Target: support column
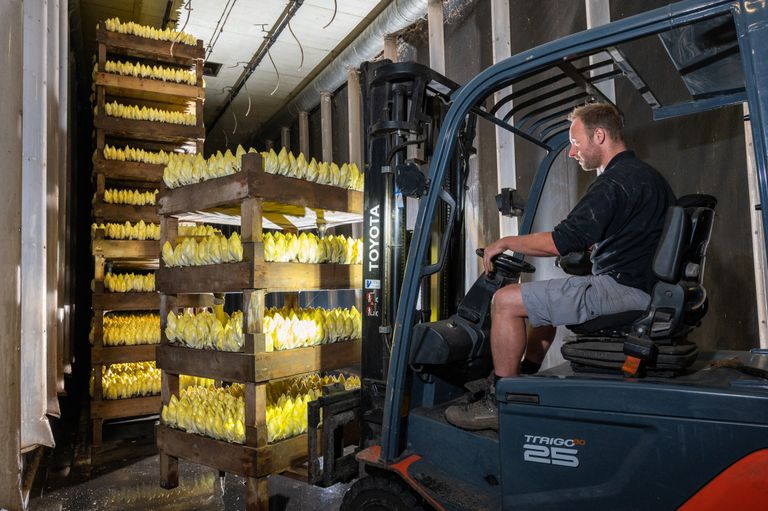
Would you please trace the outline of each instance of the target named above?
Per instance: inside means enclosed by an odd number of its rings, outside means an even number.
[[[585,0],[587,29],[606,24],[611,21],[610,12],[610,0]],[[616,102],[616,97],[614,80],[608,80],[595,85],[606,97],[614,103]],[[604,67],[598,68],[590,71],[590,76],[596,76],[602,74],[611,70],[613,66],[609,65]],[[591,65],[599,61],[599,57],[590,56],[589,61]]]
[[[491,0],[491,10],[493,63],[499,62],[511,56],[511,37],[509,0]],[[515,139],[512,133],[500,127],[496,127],[496,161],[498,190],[505,188],[516,189]],[[518,234],[518,223],[516,218],[507,217],[499,214],[499,237],[509,236]],[[498,101],[512,92],[511,86],[498,92],[494,96],[494,100]],[[503,117],[513,107],[513,102],[509,102],[496,116]],[[514,125],[514,118],[510,118],[510,123]]]
[[[397,35],[393,34],[387,34],[384,38],[384,48],[383,57],[392,61],[393,62],[398,62],[398,54],[397,49],[398,39]]]
[[[69,233],[69,216],[68,193],[69,187],[68,114],[69,100],[68,96],[69,86],[69,23],[68,0],[59,0],[59,79],[58,90],[59,94],[58,111],[58,133],[59,141],[58,145],[59,177],[58,197],[59,203],[59,234],[57,248],[60,271],[57,290],[58,296],[57,321],[57,368],[56,387],[57,395],[64,392],[64,378],[65,366],[68,361],[68,354],[65,348],[68,333],[66,327],[69,301],[68,287],[70,268],[67,257]]]
[[[1,0],[0,5],[0,33],[7,35],[3,50],[0,54],[0,87],[3,91],[3,98],[0,102],[0,122],[4,127],[4,133],[0,140],[0,153],[3,163],[3,184],[0,188],[0,236],[3,241],[3,247],[0,251],[0,273],[5,276],[5,291],[0,294],[0,351],[3,357],[3,369],[0,373],[0,401],[2,408],[0,415],[0,481],[0,507],[13,511],[20,511],[23,507],[21,491],[22,460],[20,454],[21,431],[20,352],[21,322],[20,299],[21,235],[22,155],[21,121],[22,115],[22,90],[17,79],[22,73],[22,31],[23,21],[21,0]]]
[[[430,67],[439,73],[444,75],[446,74],[445,65],[444,25],[443,8],[443,0],[428,0],[428,20]]]
[[[321,125],[322,158],[324,162],[329,162],[333,161],[332,130],[332,94],[328,91],[321,91],[320,95]]]
[[[265,145],[266,151],[268,151],[274,148],[274,141],[270,139],[266,139],[268,140],[265,140]]]
[[[58,286],[61,266],[58,259],[59,223],[59,142],[59,72],[60,67],[59,58],[59,0],[48,0],[47,5],[48,16],[47,57],[47,99],[48,115],[47,136],[48,140],[47,153],[47,188],[46,246],[47,252],[46,281],[46,313],[47,343],[46,382],[47,414],[60,418],[57,388],[58,330]]]
[[[286,126],[285,126],[281,128],[281,146],[287,150],[288,151],[290,151],[290,128]]]
[[[761,212],[754,208],[760,203],[759,188],[756,168],[753,138],[748,105],[744,103],[743,108],[745,120],[744,125],[746,152],[749,206],[751,225],[754,274],[755,278],[756,310],[758,322],[759,346],[764,349],[768,348],[768,278],[766,271],[765,239]]]
[[[362,119],[362,96],[359,75],[357,69],[349,69],[348,74],[347,88],[348,102],[349,158],[349,163],[355,163],[360,171],[363,171],[363,147],[362,136],[363,132]]]
[[[45,99],[47,95],[47,11],[45,2],[24,2],[23,7],[24,12],[23,29],[23,65],[22,80],[23,102],[22,143],[22,174],[21,211],[24,221],[21,225],[21,305],[22,336],[21,351],[21,387],[23,391],[21,441],[22,451],[43,445],[52,447],[54,443],[46,415],[47,406],[46,391],[46,360],[47,355],[46,332],[46,277],[46,212],[47,152],[47,107]]]
[[[300,152],[304,154],[305,158],[309,159],[309,113],[306,111],[300,111],[298,115],[299,127],[299,148]]]

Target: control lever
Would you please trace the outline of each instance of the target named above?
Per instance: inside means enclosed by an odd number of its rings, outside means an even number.
[[[498,271],[509,278],[514,278],[521,273],[532,273],[536,271],[535,267],[529,263],[515,258],[503,253],[492,258],[494,268],[489,277],[493,276],[492,274]],[[476,248],[476,254],[480,257],[484,257],[484,248]]]

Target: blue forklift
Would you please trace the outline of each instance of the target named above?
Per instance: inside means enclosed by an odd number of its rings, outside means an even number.
[[[369,240],[365,263],[364,315],[370,323],[366,337],[381,341],[363,345],[363,389],[349,399],[331,395],[310,406],[310,451],[317,455],[317,440],[312,428],[324,414],[325,466],[310,460],[310,479],[328,484],[358,474],[343,499],[342,511],[387,510],[722,509],[747,510],[768,509],[768,353],[758,349],[748,352],[699,352],[686,335],[700,324],[708,304],[702,278],[717,200],[709,195],[686,196],[670,209],[653,264],[658,281],[647,310],[606,317],[570,327],[574,333],[562,346],[565,363],[529,376],[501,379],[494,388],[499,410],[499,431],[466,431],[450,425],[443,416],[447,407],[467,399],[465,384],[486,376],[490,370],[490,301],[495,291],[535,269],[518,254],[497,257],[493,272],[481,275],[466,293],[456,281],[463,255],[463,190],[476,120],[487,120],[545,151],[524,205],[507,189],[496,199],[502,211],[521,214],[519,233],[530,233],[550,167],[569,142],[567,116],[574,106],[590,101],[608,101],[598,86],[604,80],[627,80],[651,108],[654,120],[692,114],[729,105],[749,104],[761,204],[768,204],[768,1],[687,0],[556,40],[494,64],[462,87],[414,64],[375,64],[364,70],[370,91],[385,85],[386,98],[370,110],[375,116],[384,111],[390,120],[370,119],[369,135],[384,134],[368,143],[372,164],[385,177],[369,191],[395,203],[370,204],[365,214]],[[686,100],[664,105],[627,57],[624,45],[650,39],[661,45],[688,92]],[[344,453],[340,427],[352,420],[360,425],[361,444],[353,459]],[[401,234],[398,203],[419,197],[412,238]],[[426,177],[422,171],[426,158],[406,157],[408,145],[433,141]],[[447,272],[440,300],[430,298],[429,276]],[[560,261],[566,272],[581,272],[577,254]],[[387,363],[379,375],[366,368]],[[762,224],[768,226],[768,208],[762,208]],[[513,91],[494,102],[494,92]],[[440,315],[428,308],[437,302]]]

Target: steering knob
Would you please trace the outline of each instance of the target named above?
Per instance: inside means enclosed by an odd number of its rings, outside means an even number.
[[[535,267],[529,263],[525,261],[517,259],[506,254],[502,253],[492,258],[491,260],[494,265],[494,271],[499,271],[507,275],[509,274],[532,273],[536,271]],[[475,253],[480,257],[484,256],[484,248],[478,248]]]

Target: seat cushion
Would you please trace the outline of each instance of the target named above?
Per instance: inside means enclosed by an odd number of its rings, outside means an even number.
[[[577,334],[588,335],[595,335],[607,337],[624,337],[629,333],[634,322],[644,314],[645,310],[635,310],[633,311],[627,311],[615,314],[600,316],[593,319],[577,325],[567,325],[567,328]]]

